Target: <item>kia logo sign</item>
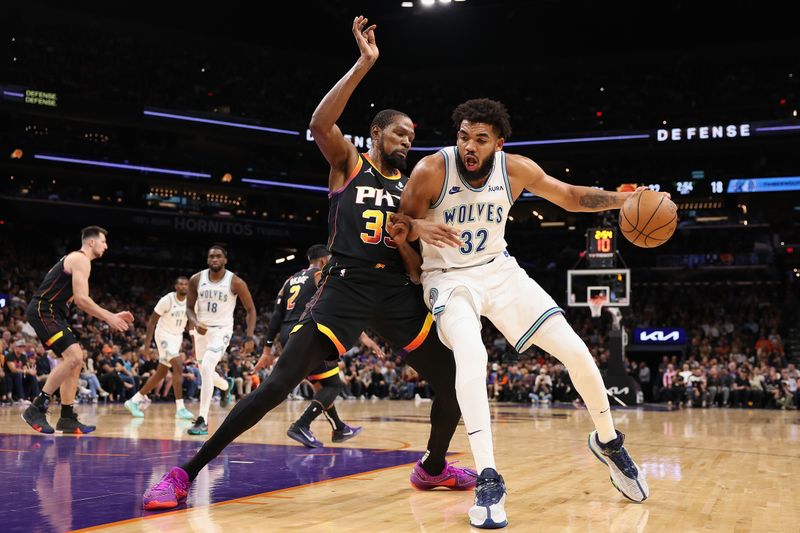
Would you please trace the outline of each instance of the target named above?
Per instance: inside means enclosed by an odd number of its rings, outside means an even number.
[[[682,328],[670,328],[650,329],[638,328],[634,330],[634,342],[637,344],[668,344],[672,345],[679,344],[685,344],[686,340],[685,330]]]

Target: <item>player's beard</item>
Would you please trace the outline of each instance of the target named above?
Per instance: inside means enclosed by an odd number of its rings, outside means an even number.
[[[383,156],[385,160],[391,167],[403,172],[407,169],[407,159],[401,156],[396,152],[389,154],[384,152]]]
[[[211,271],[216,273],[221,271],[224,267],[224,265],[218,265],[214,266],[210,266],[209,268]]]
[[[474,171],[469,171],[463,161],[460,154],[457,154],[456,160],[456,164],[458,171],[462,178],[469,182],[478,181],[487,177],[493,168],[495,158],[493,153],[491,157],[490,157]]]

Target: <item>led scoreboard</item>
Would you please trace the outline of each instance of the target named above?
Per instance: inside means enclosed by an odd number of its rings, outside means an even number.
[[[586,254],[587,261],[590,268],[610,268],[615,266],[616,262],[617,240],[616,229],[611,227],[602,227],[600,228],[589,228],[586,235],[587,239]]]

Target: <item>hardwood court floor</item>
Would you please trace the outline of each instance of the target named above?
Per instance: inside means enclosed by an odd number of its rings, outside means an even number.
[[[409,532],[470,531],[465,514],[472,502],[472,492],[415,492],[407,482],[411,467],[426,447],[430,403],[383,401],[341,401],[336,405],[343,419],[366,429],[354,440],[311,451],[285,437],[286,426],[303,411],[305,402],[286,402],[251,430],[201,474],[191,491],[188,507],[165,513],[142,513],[138,495],[170,466],[188,457],[204,439],[186,435],[187,422],[175,422],[172,404],[154,404],[143,419],[133,420],[121,405],[78,408],[85,422],[98,424],[98,432],[89,436],[44,438],[33,433],[19,418],[22,407],[0,407],[0,522],[2,531],[62,531],[90,526],[111,532],[254,531]],[[493,404],[495,447],[499,470],[507,482],[508,531],[676,531],[729,532],[800,531],[800,416],[797,412],[702,409],[674,411],[615,410],[615,423],[627,436],[626,445],[647,475],[652,495],[645,504],[628,503],[610,484],[607,469],[587,450],[586,439],[592,423],[584,410]],[[473,465],[464,429],[460,426],[450,448],[464,465]],[[324,443],[330,443],[329,425],[319,420],[311,427]],[[211,416],[212,431],[223,414],[215,404]],[[57,408],[51,408],[51,420],[54,424]]]

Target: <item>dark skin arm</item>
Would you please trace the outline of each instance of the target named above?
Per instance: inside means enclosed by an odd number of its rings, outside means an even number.
[[[246,335],[249,339],[244,344],[243,351],[248,354],[252,353],[254,349],[254,342],[252,338],[255,330],[257,314],[256,309],[251,294],[247,285],[240,277],[234,276],[232,283],[232,292],[237,295],[247,313],[246,322],[247,322],[246,331]],[[190,282],[190,295],[191,293],[191,280]],[[187,305],[187,315],[188,313],[188,304]]]
[[[390,220],[387,224],[387,230],[395,243],[400,254],[410,280],[415,284],[421,284],[421,269],[422,259],[420,254],[412,247],[408,241],[409,228],[413,226],[411,217],[403,214],[392,213]]]
[[[354,19],[352,29],[361,55],[353,66],[334,86],[324,97],[313,113],[309,127],[317,145],[330,166],[329,179],[329,190],[333,191],[341,188],[360,157],[354,145],[346,139],[336,123],[355,89],[377,60],[378,54],[374,32],[376,25],[367,26],[368,19],[360,16]]]
[[[198,296],[198,288],[200,276],[200,273],[197,273],[191,277],[189,283],[189,288],[187,296],[187,308],[186,312],[187,316],[187,323],[188,329],[195,329],[198,334],[204,335],[207,330],[207,326],[200,323],[195,311],[195,307]]]
[[[160,317],[156,312],[153,312],[150,317],[147,324],[146,334],[144,344],[144,352],[148,357],[152,355],[152,350],[151,345],[155,328]]]

